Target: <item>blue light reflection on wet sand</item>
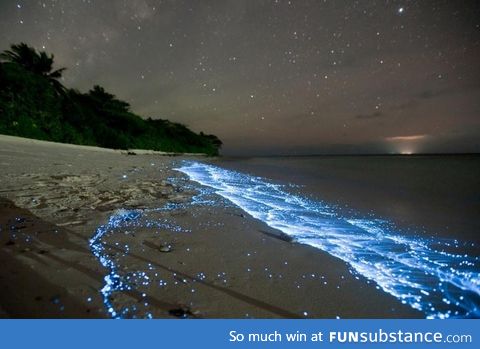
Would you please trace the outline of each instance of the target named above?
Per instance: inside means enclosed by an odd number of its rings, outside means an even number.
[[[189,202],[181,203],[169,202],[157,208],[147,209],[128,210],[120,209],[110,216],[107,223],[98,227],[89,242],[90,250],[108,272],[104,279],[104,285],[100,291],[108,314],[113,318],[152,318],[152,314],[148,310],[148,303],[144,303],[145,307],[138,309],[137,305],[123,306],[116,304],[112,301],[112,296],[123,291],[132,291],[140,293],[140,288],[144,289],[152,283],[153,278],[149,276],[145,270],[130,271],[126,272],[122,267],[124,260],[118,260],[130,254],[130,246],[126,245],[119,247],[116,242],[114,247],[106,241],[117,233],[132,229],[152,228],[163,229],[173,232],[189,232],[189,231],[167,220],[158,220],[159,217],[148,217],[153,213],[159,213],[185,209],[197,205],[208,206],[217,204],[209,198],[214,192],[210,189],[204,190],[196,190],[197,194],[192,197]],[[193,190],[183,179],[179,185],[184,188]],[[122,254],[116,257],[111,253],[120,249],[124,250]],[[167,285],[165,281],[159,280],[159,286]],[[179,179],[169,178],[170,182],[174,183]],[[202,280],[204,276],[202,272],[198,277]],[[147,295],[142,293],[143,298]]]
[[[133,285],[149,286],[152,280],[144,270],[138,270],[134,272],[125,272],[122,268],[119,258],[128,256],[131,248],[127,245],[121,246],[117,245],[113,246],[113,250],[123,250],[122,255],[115,257],[112,254],[112,248],[106,241],[109,235],[130,229],[147,228],[162,228],[174,232],[178,232],[187,231],[182,228],[173,224],[157,221],[152,221],[144,217],[149,213],[157,211],[167,211],[182,207],[180,204],[168,204],[160,208],[148,210],[119,210],[110,217],[107,223],[97,228],[94,235],[89,241],[90,248],[93,254],[108,271],[108,273],[104,278],[104,286],[100,291],[102,295],[105,307],[109,315],[113,318],[137,317],[137,306],[132,306],[120,307],[112,302],[112,296],[116,293],[124,291],[134,291],[139,292],[138,286],[134,287]],[[140,312],[142,317],[148,318],[152,317],[151,313],[146,309]]]
[[[464,251],[475,246],[455,240],[428,239],[403,235],[388,222],[377,219],[340,216],[335,210],[324,203],[310,200],[284,191],[281,185],[271,183],[264,179],[197,162],[184,161],[178,171],[185,173],[194,181],[214,189],[216,193],[229,200],[254,217],[291,236],[298,242],[318,248],[348,263],[356,272],[373,281],[384,291],[394,296],[403,303],[423,312],[427,318],[480,317],[480,257],[467,255]]]
[[[131,287],[119,273],[117,264],[109,256],[105,249],[102,239],[108,232],[117,228],[127,225],[140,217],[141,213],[138,211],[130,211],[122,210],[111,216],[106,224],[97,228],[93,237],[90,239],[89,244],[92,252],[104,267],[108,269],[109,273],[104,278],[105,284],[101,291],[106,309],[112,318],[121,318],[122,314],[117,311],[111,301],[110,297],[114,292],[132,289]]]

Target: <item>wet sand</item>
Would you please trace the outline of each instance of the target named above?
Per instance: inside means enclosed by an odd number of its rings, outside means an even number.
[[[351,271],[345,263],[316,249],[291,242],[278,232],[251,218],[238,208],[216,196],[206,193],[196,201],[191,199],[199,192],[183,174],[173,170],[183,158],[148,154],[128,155],[115,151],[26,140],[0,135],[0,264],[0,317],[43,318],[61,318],[112,317],[106,303],[124,317],[262,318],[347,318],[422,317],[420,313],[401,303]],[[142,214],[135,222],[109,229],[100,241],[105,257],[114,263],[117,276],[128,285],[128,289],[113,291],[105,297],[105,277],[112,271],[103,266],[92,252],[89,242],[98,227],[105,224],[119,210],[129,210]]]

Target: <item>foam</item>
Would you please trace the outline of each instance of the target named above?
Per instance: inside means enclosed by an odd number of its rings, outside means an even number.
[[[371,218],[343,217],[333,208],[322,202],[309,200],[285,191],[282,186],[264,179],[202,163],[191,161],[184,161],[178,171],[185,173],[194,181],[211,188],[219,195],[227,199],[254,217],[292,237],[295,241],[318,248],[348,263],[357,273],[374,282],[384,291],[396,297],[403,303],[423,312],[427,318],[480,317],[480,288],[479,257],[466,254],[464,250],[473,245],[452,240],[427,239],[404,234],[387,221]]]

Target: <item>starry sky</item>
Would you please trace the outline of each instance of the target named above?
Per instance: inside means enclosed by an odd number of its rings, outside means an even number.
[[[255,0],[193,1],[115,0],[111,1],[77,0],[12,1],[0,0],[0,50],[8,49],[9,44],[23,42],[54,54],[57,67],[67,67],[63,80],[64,85],[86,92],[96,83],[130,103],[133,111],[144,117],[161,118],[183,123],[194,130],[217,135],[224,141],[223,154],[238,155],[349,153],[480,152],[480,3],[475,0],[453,1],[370,0],[354,1],[332,0]]]

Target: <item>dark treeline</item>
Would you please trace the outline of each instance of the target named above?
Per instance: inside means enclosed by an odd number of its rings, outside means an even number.
[[[171,152],[205,153],[209,155],[217,155],[222,143],[215,135],[196,134],[183,125],[160,119],[144,119],[132,112],[128,103],[120,100],[99,86],[95,86],[86,93],[67,88],[59,82],[64,69],[53,70],[53,55],[49,55],[44,52],[38,52],[22,42],[3,52],[0,57],[0,133],[44,140],[121,149],[148,149]]]

